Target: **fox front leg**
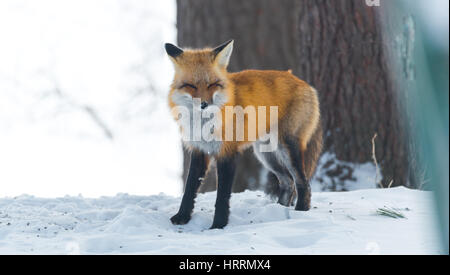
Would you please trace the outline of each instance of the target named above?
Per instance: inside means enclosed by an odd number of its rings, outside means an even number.
[[[170,219],[173,224],[180,225],[188,223],[191,218],[191,215],[194,208],[194,202],[199,187],[201,183],[201,179],[204,175],[207,168],[207,160],[205,154],[194,150],[191,154],[191,158],[189,171],[188,176],[186,180],[185,189],[180,207],[178,213]]]
[[[210,229],[222,229],[227,225],[229,216],[229,203],[231,195],[232,186],[235,173],[236,167],[235,157],[225,157],[227,158],[217,159],[217,195],[215,207],[215,211],[214,220],[212,225]]]

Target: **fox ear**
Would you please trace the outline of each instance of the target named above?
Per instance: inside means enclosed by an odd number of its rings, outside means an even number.
[[[165,44],[165,49],[167,53],[170,57],[174,58],[174,59],[182,54],[183,54],[183,50],[172,44],[168,43]]]
[[[233,49],[234,40],[230,40],[214,49],[213,52],[216,61],[218,62],[219,66],[226,68],[228,65]]]

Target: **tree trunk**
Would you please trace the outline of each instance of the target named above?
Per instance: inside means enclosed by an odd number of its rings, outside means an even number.
[[[227,0],[177,0],[177,12],[178,42],[181,47],[196,47],[215,46],[229,39],[235,39],[235,49],[230,62],[229,71],[236,71],[247,69],[264,69],[285,70],[292,69],[293,73],[316,88],[319,92],[325,136],[324,151],[335,157],[331,162],[338,160],[350,163],[361,163],[372,162],[372,137],[377,134],[375,142],[376,156],[383,178],[382,185],[388,185],[393,179],[393,186],[407,184],[408,163],[407,152],[399,112],[401,108],[397,103],[392,82],[387,69],[386,56],[383,51],[383,41],[376,13],[377,7],[368,7],[365,0]],[[247,151],[239,158],[238,171],[233,191],[261,188],[260,183],[264,181],[261,171],[261,166],[253,156],[251,151]],[[336,182],[352,180],[353,165],[340,163],[336,165],[324,164],[319,180]],[[215,172],[213,168],[199,191],[208,191],[215,190]],[[276,193],[276,179],[270,175],[267,188]]]
[[[338,160],[356,163],[372,162],[372,138],[377,134],[375,142],[376,156],[383,178],[382,185],[386,186],[392,181],[392,186],[407,185],[408,173],[408,162],[403,121],[401,117],[403,107],[397,103],[393,81],[390,76],[383,44],[382,29],[378,21],[377,11],[381,8],[367,6],[365,0],[303,0],[301,4],[298,29],[298,75],[319,90],[322,117],[326,134],[324,138],[324,151],[334,153]],[[336,171],[328,171],[327,176],[343,177]]]

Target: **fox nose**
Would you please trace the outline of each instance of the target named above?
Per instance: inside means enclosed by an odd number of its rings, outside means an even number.
[[[205,101],[204,101],[202,102],[201,103],[201,109],[205,109],[208,105],[209,104]]]

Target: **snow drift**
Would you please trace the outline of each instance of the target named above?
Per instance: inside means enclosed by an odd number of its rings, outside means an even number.
[[[298,212],[277,204],[262,192],[247,191],[232,196],[230,222],[224,230],[207,230],[212,222],[216,193],[199,194],[191,222],[183,226],[173,226],[168,219],[178,211],[180,199],[162,194],[150,196],[133,196],[125,194],[95,199],[79,197],[67,197],[55,199],[43,199],[25,195],[20,197],[0,199],[0,254],[192,254],[436,254],[440,253],[438,240],[430,229],[432,225],[431,193],[406,189],[402,188],[362,190],[342,193],[313,193],[312,208],[309,212]],[[375,210],[385,206],[400,210],[406,218],[398,219],[377,215]]]

